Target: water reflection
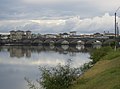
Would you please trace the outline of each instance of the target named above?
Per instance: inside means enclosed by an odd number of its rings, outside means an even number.
[[[62,54],[62,53],[65,54],[70,53],[81,52],[85,53],[83,52],[87,52],[87,50],[83,45],[79,45],[75,47],[69,47],[68,45],[64,45],[60,47],[50,46],[4,46],[0,47],[1,51],[3,50],[7,50],[10,54],[10,57],[15,57],[20,58],[25,57],[30,58],[32,53],[36,52],[39,53],[44,51],[44,52],[48,51],[46,52],[51,51],[58,52]]]
[[[44,46],[46,47],[40,46],[1,46],[0,49],[0,85],[1,89],[28,89],[26,82],[25,83],[24,78],[25,76],[29,77],[34,80],[35,78],[36,80],[39,76],[38,66],[54,66],[60,63],[64,65],[67,61],[68,59],[72,59],[73,61],[73,67],[77,67],[84,64],[85,63],[90,61],[89,56],[88,48],[83,47],[85,46],[70,47],[65,45],[61,47],[49,46]]]
[[[85,49],[84,45],[78,45],[75,47],[79,50],[84,50]]]
[[[93,45],[93,48],[101,48],[101,45]]]

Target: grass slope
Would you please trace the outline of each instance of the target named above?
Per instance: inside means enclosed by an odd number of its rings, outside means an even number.
[[[120,57],[116,57],[118,58],[115,58],[111,60],[101,60],[98,62],[90,69],[82,75],[74,85],[75,86],[73,86],[69,89],[120,89]]]

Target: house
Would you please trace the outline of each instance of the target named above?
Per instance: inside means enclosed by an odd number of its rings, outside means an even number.
[[[5,40],[9,39],[9,35],[5,34],[1,35],[0,34],[0,39]]]
[[[72,36],[76,35],[76,31],[71,31],[70,34],[70,36]]]
[[[26,37],[27,39],[31,39],[32,38],[31,31],[27,30],[29,31],[26,31]]]
[[[100,37],[104,35],[100,33],[94,33],[93,36],[97,38],[98,37]]]
[[[81,35],[70,35],[70,38],[81,38]]]
[[[93,38],[95,36],[91,34],[81,34],[83,35],[79,35],[83,38]]]
[[[16,31],[12,30],[14,31],[10,31],[10,39],[13,40],[22,40],[20,39],[24,38],[24,31],[19,31],[21,30]]]
[[[11,32],[10,30],[10,39],[12,40],[16,40],[16,31],[12,30]]]
[[[17,32],[16,30],[16,39],[19,40],[23,39],[24,37],[24,31],[22,31],[18,30]]]
[[[115,34],[114,33],[110,33],[108,30],[107,34],[105,31],[103,35],[106,37],[113,38],[115,37]]]
[[[61,33],[58,35],[62,38],[66,38],[70,37],[70,34],[66,33]]]
[[[55,34],[45,34],[44,37],[47,38],[57,38],[57,35]]]
[[[32,37],[31,32],[32,31],[25,31],[27,32],[19,30],[15,31],[13,30],[11,31],[10,32],[10,39],[13,40],[21,40],[25,38],[30,39]]]

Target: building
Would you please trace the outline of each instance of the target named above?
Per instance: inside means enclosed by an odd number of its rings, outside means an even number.
[[[98,37],[102,37],[104,35],[100,33],[96,33],[92,34],[95,35],[93,36],[97,38]]]
[[[70,35],[70,38],[81,38],[81,35]]]
[[[108,32],[110,31],[106,32],[104,30],[104,36],[110,38],[114,38],[115,36],[115,34],[113,33]]]
[[[26,37],[27,39],[31,39],[32,38],[31,31],[26,31]]]
[[[68,38],[70,35],[71,34],[65,33],[60,33],[59,36],[63,38]]]
[[[76,35],[76,31],[71,31],[70,34],[72,36]]]
[[[47,38],[57,38],[57,35],[55,34],[45,34],[44,37]]]
[[[16,31],[12,30],[14,31],[10,31],[10,39],[13,40],[21,40],[27,38],[25,39],[30,39],[32,35],[31,36],[31,31],[25,31],[27,32],[19,30]]]
[[[83,34],[79,36],[81,36],[81,38],[94,38],[94,35],[92,34]]]
[[[22,31],[18,30],[17,32],[16,30],[16,40],[20,40],[24,38],[24,31]]]
[[[16,40],[16,31],[12,30],[11,32],[10,30],[10,39],[12,40]]]
[[[9,39],[9,36],[11,35],[5,34],[1,35],[0,34],[0,39],[5,40]]]

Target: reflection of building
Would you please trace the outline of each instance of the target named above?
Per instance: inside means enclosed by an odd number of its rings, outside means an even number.
[[[27,57],[31,57],[31,50],[27,49],[23,49],[25,48],[18,46],[20,47],[16,46],[12,47],[14,46],[10,46],[9,53],[10,51],[10,56],[12,57],[16,57],[20,58],[26,56]]]
[[[31,50],[26,50],[26,57],[29,57],[27,58],[31,57]]]
[[[76,47],[71,47],[68,45],[62,45],[61,47],[53,46],[55,47],[45,46],[46,47],[42,46],[4,46],[7,47],[8,50],[10,54],[10,57],[14,57],[21,58],[25,57],[30,58],[32,53],[33,53],[34,56],[34,53],[47,52],[47,51],[50,52],[48,51],[53,52],[59,52],[60,54],[64,54],[71,53],[71,56],[75,55],[75,53],[80,52],[86,52],[86,48],[85,50],[84,45],[80,45]]]
[[[18,30],[19,31],[13,31],[15,30],[11,31],[10,32],[10,39],[13,40],[20,40],[25,38],[30,39],[31,37],[31,31],[26,31],[26,32]]]
[[[13,57],[18,57],[19,58],[24,56],[24,53],[22,49],[15,47],[10,47],[10,51],[9,49],[10,53],[10,56]]]

